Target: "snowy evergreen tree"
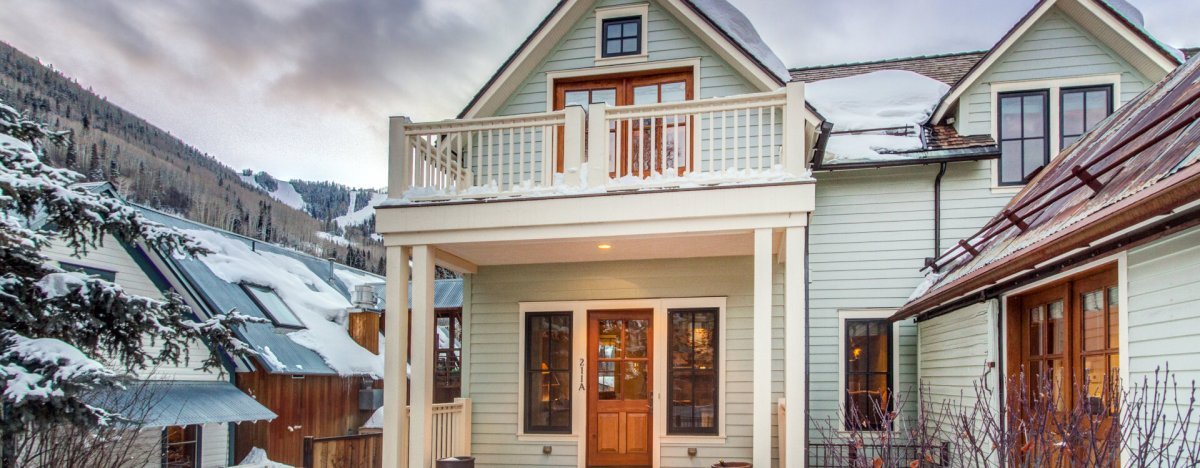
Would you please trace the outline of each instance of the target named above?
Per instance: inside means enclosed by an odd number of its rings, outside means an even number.
[[[162,364],[186,363],[188,344],[202,338],[229,355],[247,355],[255,352],[233,335],[233,327],[259,320],[231,311],[203,322],[192,321],[189,309],[172,293],[164,301],[137,296],[110,282],[80,273],[65,272],[41,253],[53,241],[59,241],[80,256],[102,244],[106,236],[160,250],[197,255],[207,253],[198,243],[173,229],[149,221],[121,200],[71,187],[84,177],[74,171],[54,168],[43,163],[44,145],[65,143],[69,135],[48,130],[0,101],[0,326],[0,381],[3,385],[0,439],[9,443],[33,425],[68,424],[84,427],[121,422],[121,415],[89,404],[82,394],[117,385],[132,372]],[[220,353],[215,353],[200,365],[209,369],[219,364]],[[15,461],[4,460],[7,467]]]

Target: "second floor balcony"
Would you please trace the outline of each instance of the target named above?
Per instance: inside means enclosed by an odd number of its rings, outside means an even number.
[[[390,204],[402,204],[623,192],[634,190],[668,190],[691,187],[804,181],[810,178],[807,161],[820,121],[804,104],[803,85],[796,83],[777,91],[662,104],[615,106],[592,104],[543,113],[419,123],[395,116],[390,126]]]

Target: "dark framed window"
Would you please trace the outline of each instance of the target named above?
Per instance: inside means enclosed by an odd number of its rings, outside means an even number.
[[[669,361],[667,378],[668,382],[668,417],[667,430],[669,434],[718,434],[719,373],[718,336],[718,308],[694,309],[670,310],[668,319]]]
[[[891,389],[893,385],[892,363],[892,325],[887,319],[845,319],[844,355],[845,383],[845,424],[847,429],[869,430],[873,431],[888,430],[881,415],[891,410]]]
[[[571,378],[572,336],[572,312],[526,313],[525,334],[524,419],[525,433],[571,433],[571,397],[572,393]]]
[[[1061,149],[1073,144],[1113,112],[1112,85],[1069,88],[1062,89],[1060,97],[1060,117]]]
[[[196,468],[201,466],[201,426],[197,425],[171,426],[163,429],[162,438],[162,448],[161,467],[166,468]]]
[[[462,320],[461,309],[436,310],[436,328],[434,350],[435,361],[434,378],[434,403],[448,403],[461,396],[461,378]]]
[[[63,262],[59,262],[60,268],[65,271],[70,272],[81,273],[89,276],[93,276],[111,282],[115,281],[116,276],[116,272],[87,266]]]
[[[243,288],[249,296],[269,318],[273,321],[276,326],[287,328],[305,328],[304,324],[286,304],[274,290],[269,288],[250,284],[242,284]]]
[[[997,126],[1001,153],[999,165],[999,185],[1017,185],[1024,184],[1030,176],[1049,162],[1049,127],[1048,110],[1049,92],[1045,90],[1020,92],[999,94],[999,121]]]
[[[604,19],[602,25],[602,40],[601,44],[602,50],[601,57],[612,57],[642,54],[641,45],[641,30],[642,20],[640,16]]]

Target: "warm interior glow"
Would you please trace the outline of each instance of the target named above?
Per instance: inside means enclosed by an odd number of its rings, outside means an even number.
[[[597,248],[601,250],[608,250],[612,248],[612,244],[603,243],[598,245],[597,244]]]

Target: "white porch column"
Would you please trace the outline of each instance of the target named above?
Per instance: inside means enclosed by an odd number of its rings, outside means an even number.
[[[386,285],[385,343],[383,352],[385,357],[385,373],[383,466],[400,467],[406,459],[403,442],[408,438],[408,424],[404,414],[407,389],[406,369],[408,332],[408,283],[410,275],[409,259],[411,254],[411,248],[395,246],[387,248]]]
[[[408,145],[408,140],[406,136],[405,125],[412,122],[408,117],[400,116],[394,116],[389,119],[389,145],[388,192],[389,198],[401,198],[410,187],[414,171],[412,150]]]
[[[409,468],[429,468],[433,465],[431,436],[432,430],[433,366],[434,304],[435,248],[427,245],[413,246],[412,309],[411,378],[409,450]]]
[[[754,235],[754,284],[753,307],[753,383],[752,426],[752,463],[756,466],[771,467],[771,458],[772,433],[771,428],[772,328],[772,247],[773,233],[771,229],[756,229]]]
[[[807,274],[806,253],[806,227],[788,227],[785,232],[785,282],[784,287],[785,335],[785,380],[784,395],[787,406],[786,421],[786,439],[778,442],[786,447],[788,455],[785,468],[800,468],[805,466],[806,457],[806,381],[807,377],[806,348],[806,294]]]

